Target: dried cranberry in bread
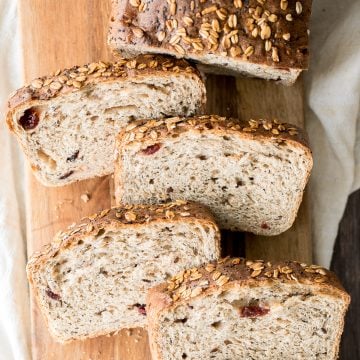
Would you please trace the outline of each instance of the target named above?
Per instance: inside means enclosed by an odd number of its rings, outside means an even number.
[[[112,0],[112,14],[108,39],[110,47],[124,56],[132,56],[139,53],[162,53],[187,58],[212,67],[211,71],[223,72],[230,71],[242,74],[280,81],[290,85],[308,65],[308,29],[311,10],[311,0],[207,0],[160,0],[156,1],[138,0]]]
[[[219,226],[226,229],[251,232],[264,235],[276,235],[288,229],[294,222],[312,166],[312,156],[304,138],[304,132],[298,128],[278,121],[258,120],[243,121],[211,115],[205,115],[189,118],[172,118],[131,125],[120,134],[118,142],[118,153],[114,177],[117,202],[133,204],[140,203],[157,203],[169,199],[186,199],[205,204],[211,209]]]
[[[50,186],[64,185],[76,181],[109,174],[113,172],[115,135],[125,126],[135,119],[194,114],[200,111],[205,101],[205,87],[198,72],[185,61],[162,56],[143,55],[131,60],[119,59],[115,62],[99,62],[60,71],[52,75],[39,78],[19,90],[10,98],[7,122],[11,130],[13,130],[30,162],[36,176],[43,184]]]
[[[146,325],[146,292],[149,287],[163,281],[168,277],[185,268],[196,266],[219,257],[220,253],[220,237],[218,229],[207,209],[197,204],[180,201],[164,205],[154,206],[131,206],[114,208],[89,217],[66,232],[58,235],[53,242],[31,258],[27,267],[29,281],[49,329],[56,341],[66,342],[115,332],[123,328],[142,327]]]
[[[344,323],[344,317],[351,298],[340,285],[335,275],[319,266],[289,261],[272,263],[258,260],[252,261],[236,258],[227,258],[216,262],[211,262],[204,266],[181,272],[167,282],[150,289],[147,299],[148,325],[151,350],[154,360],[243,359],[263,360],[304,359],[333,360],[337,358],[340,339]]]

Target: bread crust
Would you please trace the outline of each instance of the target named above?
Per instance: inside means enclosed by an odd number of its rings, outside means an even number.
[[[311,0],[287,1],[269,0],[265,2],[255,0],[243,1],[235,1],[221,0],[209,3],[198,0],[193,1],[179,0],[166,1],[160,0],[149,2],[130,0],[123,1],[112,0],[112,14],[109,29],[108,42],[112,49],[127,56],[139,51],[171,54],[178,57],[184,57],[208,64],[219,65],[223,64],[236,71],[236,66],[243,64],[258,64],[267,72],[279,73],[279,77],[295,76],[308,67],[308,28],[311,11]],[[297,73],[290,74],[290,70],[297,70]]]
[[[68,230],[56,234],[52,242],[42,247],[41,250],[33,254],[29,260],[26,269],[29,282],[37,303],[40,308],[47,326],[53,337],[58,341],[64,343],[70,342],[74,340],[79,340],[88,339],[88,336],[79,337],[65,341],[51,332],[45,310],[42,306],[38,289],[35,285],[33,277],[35,273],[41,270],[48,260],[60,253],[64,250],[77,245],[78,241],[89,235],[93,235],[97,234],[104,229],[109,230],[115,230],[124,227],[131,227],[136,228],[147,224],[180,222],[199,223],[213,228],[216,235],[215,240],[215,244],[216,258],[220,257],[220,232],[210,211],[205,207],[196,203],[178,200],[173,202],[160,205],[149,206],[141,205],[114,207],[89,216],[82,219],[80,223],[72,225]],[[90,336],[93,337],[109,334],[102,332]]]
[[[163,359],[158,344],[157,337],[159,333],[158,326],[158,319],[162,313],[171,311],[180,305],[185,304],[191,299],[202,298],[219,291],[223,291],[239,287],[245,288],[271,286],[282,283],[290,286],[300,284],[311,288],[314,294],[325,294],[343,301],[342,314],[343,319],[350,303],[350,297],[344,289],[334,273],[319,266],[292,261],[278,262],[268,262],[261,260],[252,261],[242,258],[233,258],[227,257],[216,262],[211,262],[203,266],[184,271],[170,279],[167,283],[163,283],[150,289],[147,296],[147,310],[149,337],[153,359],[159,360]],[[337,358],[340,340],[344,324],[342,319],[334,346],[335,359]]]
[[[173,136],[176,137],[187,132],[194,132],[198,134],[205,133],[211,133],[220,136],[237,136],[243,139],[252,139],[258,141],[274,141],[280,143],[289,143],[296,148],[302,148],[305,153],[309,163],[308,170],[304,178],[302,188],[305,188],[311,173],[313,162],[311,150],[309,147],[306,132],[299,127],[276,120],[256,120],[252,119],[248,121],[232,118],[228,118],[215,115],[201,115],[188,118],[180,117],[148,121],[146,123],[142,121],[134,122],[120,132],[117,139],[117,157],[115,165],[115,195],[118,204],[123,202],[124,185],[121,177],[122,171],[122,166],[121,157],[122,153],[127,147],[134,146],[144,149],[159,143],[163,140]],[[288,224],[290,228],[295,218],[303,196],[299,196],[291,214],[292,221]],[[268,235],[272,235],[268,230],[263,234]],[[240,229],[229,229],[237,231]]]
[[[141,55],[131,59],[118,58],[116,62],[109,62],[101,61],[56,71],[54,74],[40,77],[33,80],[27,85],[14,92],[9,98],[8,102],[7,123],[10,129],[13,130],[12,117],[15,110],[21,106],[30,107],[34,105],[40,105],[47,101],[74,91],[80,91],[86,87],[94,84],[118,81],[125,81],[134,78],[143,78],[150,75],[161,75],[165,76],[177,74],[177,73],[186,74],[190,77],[197,77],[199,83],[204,87],[201,80],[199,71],[185,60],[181,59],[176,59],[160,55]],[[206,100],[204,91],[203,105]]]

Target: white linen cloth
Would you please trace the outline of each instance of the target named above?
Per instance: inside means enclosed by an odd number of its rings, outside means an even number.
[[[306,75],[307,104],[306,115],[307,127],[314,154],[314,168],[310,186],[313,224],[314,253],[315,261],[325,266],[329,266],[338,226],[345,207],[348,195],[360,186],[360,128],[359,113],[360,89],[360,1],[346,0],[337,1],[325,0],[314,0],[311,30],[311,63],[310,70]],[[30,359],[30,330],[28,289],[25,275],[26,243],[25,234],[24,171],[23,158],[18,148],[1,120],[0,131],[0,316],[0,360],[15,360]],[[0,0],[0,67],[1,71],[0,92],[0,104],[4,103],[9,93],[22,84],[22,66],[19,35],[17,28],[16,0]]]

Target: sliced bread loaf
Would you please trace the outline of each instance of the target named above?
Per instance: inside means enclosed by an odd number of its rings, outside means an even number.
[[[146,124],[132,124],[120,134],[115,173],[115,188],[118,203],[132,204],[143,203],[157,203],[169,199],[188,199],[207,205],[212,211],[220,227],[232,230],[249,231],[256,234],[275,235],[287,230],[294,222],[312,166],[312,157],[301,130],[288,124],[283,124],[278,121],[255,120],[243,121],[215,116],[206,115],[190,118],[174,118],[158,121],[151,121]]]
[[[152,354],[154,360],[242,359],[265,360],[301,359],[333,360],[337,358],[339,344],[344,322],[344,316],[349,304],[350,298],[340,285],[334,274],[318,266],[302,264],[295,262],[273,263],[235,258],[212,262],[201,268],[183,271],[168,281],[150,290],[147,298],[148,326]]]
[[[137,0],[112,0],[112,13],[108,40],[110,47],[125,56],[132,56],[139,53],[163,53],[194,60],[218,72],[231,71],[242,74],[280,81],[286,84],[292,84],[301,72],[307,68],[309,55],[308,47],[309,29],[308,31],[311,9],[311,0],[236,0],[232,1],[226,0],[207,1],[201,0],[159,0],[155,1]]]
[[[145,293],[149,287],[163,281],[171,275],[185,268],[199,265],[218,258],[220,254],[220,235],[212,217],[206,209],[196,204],[179,201],[165,205],[153,206],[133,206],[114,208],[84,219],[82,223],[57,236],[52,244],[45,247],[42,252],[33,256],[27,266],[28,277],[41,311],[55,340],[62,342],[96,336],[118,331],[123,328],[142,327],[146,325]]]
[[[113,172],[115,137],[119,130],[135,119],[153,118],[182,115],[186,116],[195,114],[200,110],[205,102],[205,88],[198,72],[185,61],[159,56],[144,55],[130,60],[119,59],[116,63],[98,62],[57,72],[53,75],[35,79],[31,84],[20,89],[10,98],[7,122],[11,130],[13,130],[30,162],[36,176],[44,185],[53,186],[64,185],[75,181],[109,174]]]

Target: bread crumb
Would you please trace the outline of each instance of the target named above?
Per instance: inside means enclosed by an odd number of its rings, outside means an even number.
[[[80,197],[83,202],[86,203],[90,200],[90,195],[87,193],[85,193],[80,196]]]

